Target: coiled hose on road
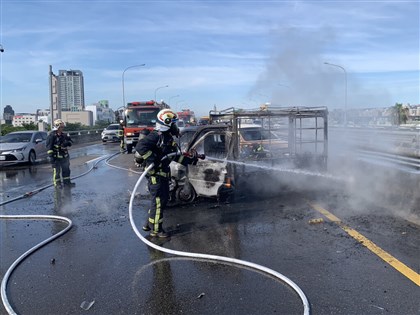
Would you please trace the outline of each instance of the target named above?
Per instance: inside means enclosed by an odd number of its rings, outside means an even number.
[[[290,286],[299,296],[303,304],[304,310],[303,315],[310,315],[310,305],[307,298],[302,290],[291,280],[282,274],[263,266],[250,262],[233,258],[221,256],[198,253],[179,251],[165,248],[152,243],[143,236],[138,229],[134,221],[133,212],[133,202],[136,194],[135,193],[147,174],[147,172],[153,168],[154,164],[148,166],[138,180],[131,194],[129,205],[129,216],[131,225],[138,238],[147,245],[157,250],[170,254],[180,256],[226,262],[237,265],[245,266],[255,270],[258,270],[273,276]],[[178,153],[171,153],[164,158],[168,158],[177,154]]]
[[[27,257],[46,244],[56,239],[70,230],[72,226],[72,221],[68,218],[62,216],[50,215],[0,215],[0,219],[25,220],[49,220],[66,222],[68,225],[62,230],[43,241],[32,247],[13,262],[6,272],[2,280],[0,289],[2,302],[9,315],[17,315],[10,303],[7,296],[7,286],[10,276],[18,265]],[[48,188],[53,186],[53,184],[48,184],[37,189],[2,203],[0,203],[0,206],[25,198],[30,197]],[[120,153],[117,153],[110,156],[106,156],[98,159],[97,160],[88,171],[72,178],[73,179],[83,176],[95,169],[98,163],[104,159],[111,158]]]

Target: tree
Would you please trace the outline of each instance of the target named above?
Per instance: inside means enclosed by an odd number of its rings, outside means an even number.
[[[403,104],[401,103],[396,103],[394,107],[393,108],[393,117],[394,117],[393,121],[395,125],[399,125],[407,123],[409,111],[408,107],[403,106]]]

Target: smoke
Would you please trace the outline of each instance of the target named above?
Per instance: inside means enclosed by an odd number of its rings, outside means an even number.
[[[265,70],[261,73],[254,86],[249,93],[249,98],[261,91],[265,94],[270,94],[272,105],[291,106],[324,106],[341,104],[343,102],[334,93],[336,89],[342,89],[336,80],[327,74],[326,64],[324,65],[325,60],[323,53],[330,42],[334,40],[334,35],[332,30],[327,28],[320,32],[305,32],[299,29],[293,28],[286,28],[278,31],[272,34],[273,42],[269,58],[267,61]]]
[[[254,175],[248,175],[238,186],[243,189],[242,194],[249,198],[261,198],[292,194],[296,192],[302,193],[309,200],[319,201],[329,206],[338,215],[345,217],[352,214],[364,214],[381,215],[390,214],[420,222],[420,182],[418,178],[418,173],[409,171],[394,164],[384,162],[373,156],[365,157],[361,148],[363,138],[372,149],[374,143],[383,143],[388,140],[388,149],[393,149],[393,144],[389,140],[389,136],[379,134],[375,135],[372,131],[360,132],[357,136],[349,130],[340,131],[333,129],[330,133],[328,164],[327,171],[318,171],[315,164],[298,165],[292,164],[271,167],[267,170],[263,169],[262,162],[258,164]]]
[[[356,108],[387,107],[392,105],[390,93],[384,88],[372,81],[371,86],[363,86],[358,80],[358,74],[353,71],[352,65],[358,62],[358,58],[363,58],[363,56],[352,56],[350,51],[338,51],[334,47],[337,35],[332,27],[324,27],[316,29],[295,28],[291,27],[277,30],[272,32],[272,46],[266,63],[266,67],[258,77],[255,84],[248,94],[249,99],[255,99],[259,95],[267,96],[272,105],[283,106],[326,106],[330,108],[344,108],[347,104],[347,109]],[[346,70],[346,74],[340,68],[324,64],[326,62],[342,65]],[[336,57],[328,57],[333,53],[339,56],[343,56],[346,58],[341,60]]]
[[[370,162],[362,160],[359,148],[364,146],[377,151],[393,151],[396,144],[386,135],[377,135],[369,130],[356,134],[350,129],[343,133],[339,128],[329,129],[328,172],[332,178],[302,173],[273,172],[263,181],[256,179],[255,183],[248,178],[248,185],[257,196],[297,190],[309,192],[315,199],[326,200],[331,199],[336,210],[342,209],[343,213],[348,213],[349,209],[363,213],[374,213],[378,211],[388,211],[398,215],[411,213],[420,218],[420,186],[417,175],[412,176],[394,167],[380,165],[374,158]],[[293,106],[326,106],[330,110],[334,108],[343,109],[347,101],[347,109],[353,108],[384,107],[390,106],[389,95],[386,90],[373,86],[362,86],[357,80],[357,76],[351,69],[352,56],[345,60],[334,60],[328,57],[328,51],[344,56],[348,51],[332,51],[337,36],[332,28],[325,27],[321,29],[290,28],[277,30],[272,33],[272,48],[264,70],[259,76],[254,86],[249,92],[249,98],[253,99],[257,95],[268,95],[272,105],[288,107]],[[346,68],[347,86],[344,73],[340,68],[325,64],[325,62],[341,65]],[[348,92],[345,100],[346,87]]]

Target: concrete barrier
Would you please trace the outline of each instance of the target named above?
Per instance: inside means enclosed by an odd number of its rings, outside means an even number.
[[[101,132],[104,130],[102,129],[98,130],[91,130],[71,131],[67,132],[73,141],[73,144],[80,144],[85,143],[98,141],[99,143],[101,140]]]

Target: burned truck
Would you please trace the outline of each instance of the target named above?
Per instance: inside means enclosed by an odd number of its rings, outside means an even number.
[[[195,150],[199,153],[206,155],[206,160],[200,160],[197,164],[186,167],[176,163],[171,164],[172,181],[171,185],[172,199],[182,202],[192,202],[197,196],[212,197],[223,199],[232,197],[237,189],[252,176],[267,176],[280,169],[303,169],[319,172],[326,171],[328,156],[328,110],[324,107],[277,107],[264,105],[257,109],[250,110],[231,108],[220,111],[209,111],[209,125],[189,127],[185,129],[180,139],[180,146],[183,151]]]

